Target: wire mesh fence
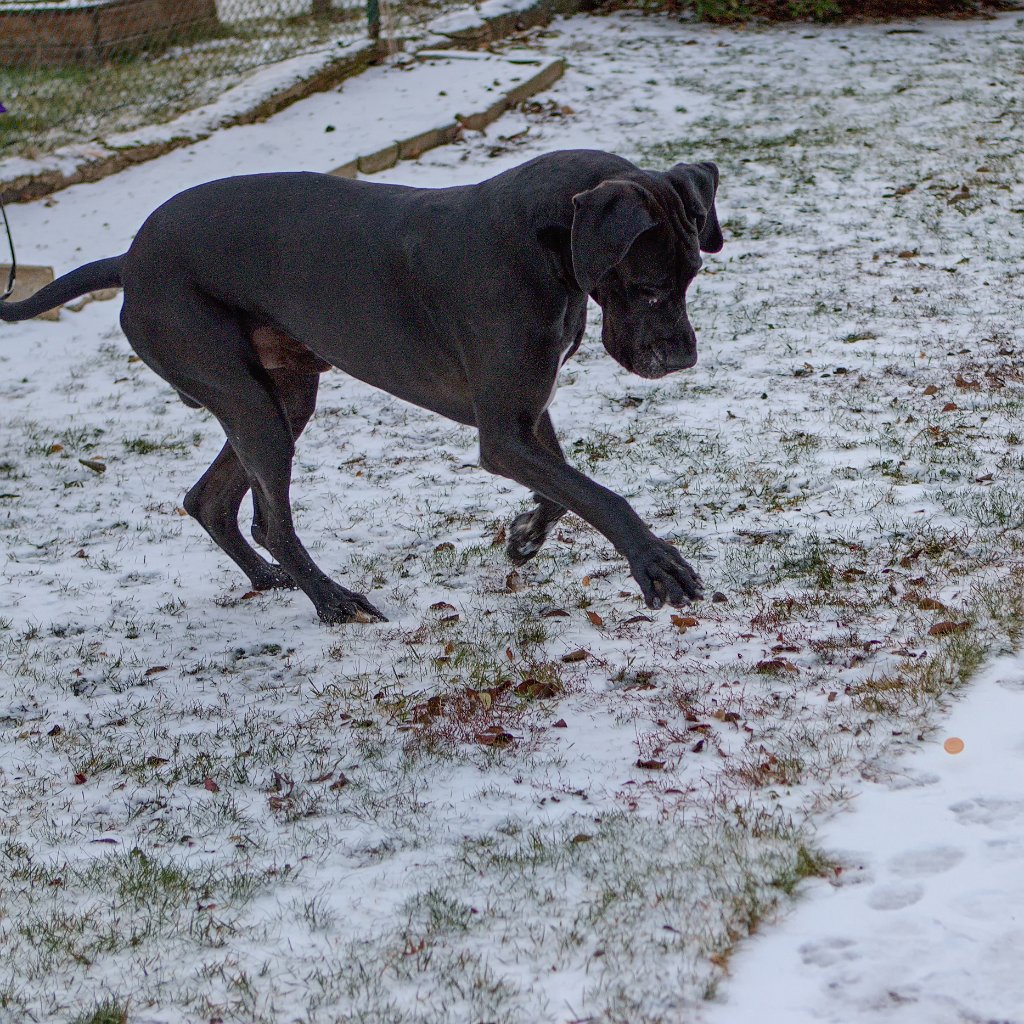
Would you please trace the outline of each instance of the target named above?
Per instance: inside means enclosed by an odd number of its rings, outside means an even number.
[[[328,54],[377,33],[392,38],[412,31],[452,5],[452,0],[169,0],[0,0],[0,97],[8,112],[0,117],[0,159],[14,155],[39,156],[68,143],[108,137],[146,125],[162,123],[212,101],[258,68],[308,54],[311,69]]]

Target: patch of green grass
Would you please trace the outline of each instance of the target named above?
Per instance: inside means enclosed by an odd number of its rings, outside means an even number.
[[[0,158],[18,154],[37,155],[73,140],[93,138],[167,120],[214,98],[248,73],[264,65],[323,47],[341,35],[346,42],[361,36],[362,14],[357,8],[338,9],[338,19],[298,19],[256,18],[222,24],[204,39],[185,40],[175,46],[114,55],[109,59],[90,66],[67,65],[59,68],[4,67],[0,72],[0,89],[9,111],[0,128]]]
[[[871,713],[891,719],[921,723],[928,721],[932,711],[948,702],[949,698],[969,680],[986,659],[1001,651],[1011,650],[1020,643],[1024,611],[1024,598],[1021,591],[1021,571],[1015,570],[998,583],[976,586],[962,606],[937,613],[942,621],[953,623],[954,630],[936,641],[927,658],[907,661],[897,670],[888,670],[870,676],[852,687],[852,695],[856,704]]]
[[[801,881],[811,877],[824,878],[833,877],[837,866],[836,862],[821,851],[815,850],[804,843],[800,843],[796,846],[794,863],[772,880],[772,884],[788,896],[792,895]]]
[[[124,447],[130,454],[145,455],[157,452],[171,452],[180,454],[189,450],[189,443],[183,440],[169,438],[153,439],[143,436],[123,440]]]
[[[74,1018],[72,1024],[129,1024],[128,1003],[109,999],[101,1002],[91,1011],[86,1011]]]

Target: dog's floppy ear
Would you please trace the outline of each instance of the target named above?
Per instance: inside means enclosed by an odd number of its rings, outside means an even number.
[[[724,244],[715,206],[715,198],[719,181],[719,170],[713,162],[703,162],[696,164],[679,164],[667,171],[667,176],[682,200],[687,213],[697,226],[699,243],[702,251],[713,253],[719,252]]]
[[[573,197],[574,213],[571,231],[571,249],[573,273],[580,288],[588,294],[607,273],[623,259],[637,237],[658,223],[650,212],[646,191],[636,183],[624,180],[610,180]]]

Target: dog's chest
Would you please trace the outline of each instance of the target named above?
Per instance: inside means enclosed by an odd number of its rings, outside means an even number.
[[[557,366],[552,383],[550,392],[544,406],[545,411],[549,408],[554,399],[557,392],[558,384],[558,375],[562,367],[571,354],[575,350],[578,338],[571,337],[559,357]]]

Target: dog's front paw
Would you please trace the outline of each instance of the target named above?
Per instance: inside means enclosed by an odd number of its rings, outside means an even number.
[[[327,598],[316,605],[319,617],[324,623],[331,624],[387,622],[387,617],[372,605],[364,596],[340,587]]]
[[[704,598],[702,579],[669,542],[652,537],[652,543],[638,554],[629,560],[632,573],[640,587],[647,605],[655,610],[667,603],[674,607],[679,607]]]
[[[509,526],[506,554],[513,565],[519,566],[533,558],[544,544],[550,525],[538,513],[537,509],[519,514]]]

